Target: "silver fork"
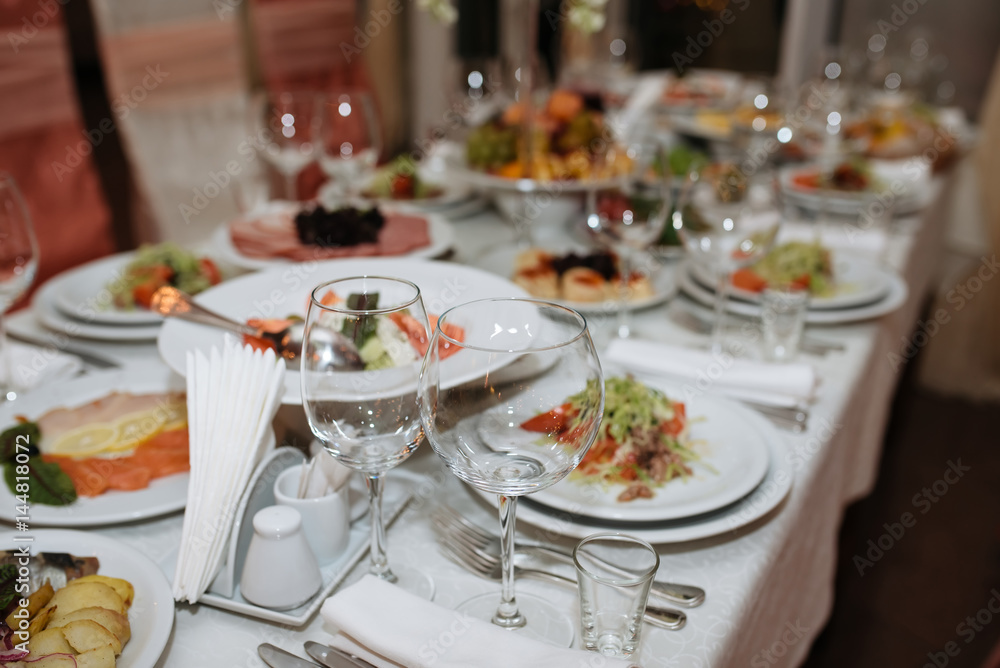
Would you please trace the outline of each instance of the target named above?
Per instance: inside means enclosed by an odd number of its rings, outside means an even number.
[[[500,560],[492,555],[470,548],[460,543],[441,543],[439,547],[447,558],[461,567],[481,577],[501,582],[503,569]],[[670,630],[679,630],[685,626],[688,617],[682,611],[654,606],[647,604],[644,618],[647,623]],[[515,577],[532,577],[570,586],[577,587],[576,579],[540,569],[518,567],[514,565]]]
[[[499,561],[501,553],[499,537],[475,525],[450,507],[439,503],[432,515],[434,526],[443,537],[462,544],[470,549],[487,554]],[[667,600],[676,605],[689,608],[698,606],[704,602],[706,594],[704,590],[694,586],[664,582],[653,580],[650,594]],[[515,542],[515,548],[520,553],[534,552],[541,553],[568,564],[573,564],[572,552],[566,549],[544,543],[518,538]]]

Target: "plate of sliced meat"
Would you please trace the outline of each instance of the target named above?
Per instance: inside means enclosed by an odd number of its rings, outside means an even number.
[[[212,238],[223,259],[239,267],[251,270],[264,269],[287,264],[347,258],[377,257],[435,258],[450,250],[454,235],[451,223],[439,214],[409,211],[389,206],[374,207],[361,204],[330,210],[316,203],[271,202],[257,212],[249,213],[219,228]]]

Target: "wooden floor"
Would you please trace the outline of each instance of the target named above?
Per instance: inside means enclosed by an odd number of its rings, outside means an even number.
[[[916,386],[911,369],[902,381],[889,428],[877,486],[872,495],[848,508],[841,531],[835,607],[828,624],[813,647],[805,668],[924,668],[985,668],[984,662],[1000,641],[1000,614],[989,611],[989,603],[1000,613],[1000,404],[975,404],[941,397]]]

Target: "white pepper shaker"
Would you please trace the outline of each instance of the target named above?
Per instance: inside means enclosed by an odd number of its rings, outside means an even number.
[[[258,511],[253,518],[254,533],[249,546],[241,577],[241,594],[247,601],[261,607],[278,610],[292,609],[301,605],[314,596],[322,584],[322,577],[315,557],[301,529],[302,522],[300,513],[296,509],[286,506],[271,506]]]

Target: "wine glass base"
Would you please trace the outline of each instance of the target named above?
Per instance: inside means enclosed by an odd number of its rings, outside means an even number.
[[[392,573],[396,576],[396,580],[393,584],[414,595],[429,601],[433,600],[435,592],[435,584],[432,578],[421,571],[406,566],[396,567],[391,567]]]
[[[574,623],[567,614],[539,597],[518,593],[516,597],[519,610],[526,620],[526,624],[522,627],[511,629],[511,631],[559,647],[570,647],[575,639]],[[497,591],[477,596],[462,603],[455,609],[460,612],[491,623],[501,598]]]

